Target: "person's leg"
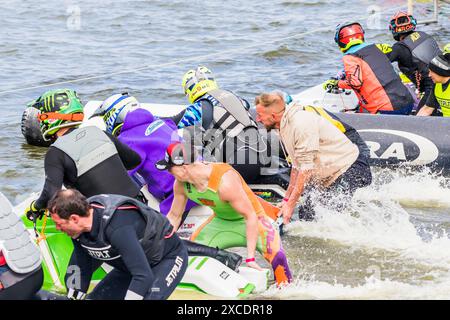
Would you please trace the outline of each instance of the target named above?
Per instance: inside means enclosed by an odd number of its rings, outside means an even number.
[[[88,300],[123,300],[125,297],[131,281],[131,275],[116,269],[114,269],[106,275],[96,286],[94,289],[87,297]]]
[[[292,276],[288,264],[287,258],[282,246],[281,237],[273,225],[273,220],[263,214],[258,217],[258,227],[259,239],[261,239],[257,242],[262,244],[258,246],[258,250],[271,265],[274,273],[275,280],[278,285],[292,281]]]
[[[237,271],[242,261],[242,257],[239,254],[220,249],[217,247],[212,247],[195,242],[188,240],[183,240],[184,244],[188,251],[189,256],[206,256],[214,258],[222,263],[226,266],[233,270]]]
[[[24,300],[33,299],[36,293],[41,289],[43,282],[43,271],[40,266],[38,269],[32,272],[25,274],[19,274],[14,272],[8,268],[8,271],[2,273],[0,277],[0,283],[4,288],[0,290],[0,300]]]
[[[318,192],[315,188],[310,187],[306,187],[300,198],[300,204],[298,207],[298,214],[299,220],[308,221],[313,221],[315,218],[315,204],[312,198],[315,193]]]
[[[152,269],[155,279],[149,291],[144,298],[146,300],[165,300],[170,296],[182,279],[186,271],[188,264],[188,255],[186,247],[180,242],[176,249],[156,265],[152,266]]]

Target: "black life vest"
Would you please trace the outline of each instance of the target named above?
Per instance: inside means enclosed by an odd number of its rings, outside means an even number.
[[[117,195],[107,195],[103,194],[94,196],[89,198],[88,202],[94,207],[102,210],[102,216],[97,237],[94,241],[82,235],[77,239],[82,247],[87,251],[90,256],[98,260],[106,261],[118,259],[120,256],[115,248],[107,241],[106,234],[106,230],[112,218],[118,209],[126,210],[127,209],[137,210],[146,222],[146,226],[143,236],[139,239],[150,264],[158,263],[162,259],[164,251],[164,240],[172,236],[174,230],[168,219],[158,212],[146,206],[138,200],[129,197]]]

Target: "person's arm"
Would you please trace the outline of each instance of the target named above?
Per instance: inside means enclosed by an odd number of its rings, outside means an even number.
[[[125,265],[131,276],[131,280],[124,300],[142,300],[150,289],[155,279],[155,277],[141,244],[139,241],[136,231],[133,225],[128,224],[120,227],[111,232],[108,236],[111,246],[116,248],[121,257],[121,259]]]
[[[67,269],[65,277],[65,281],[66,287],[68,291],[68,298],[70,299],[79,300],[83,299],[89,288],[92,276],[95,270],[99,268],[102,263],[101,261],[94,260],[81,246],[76,240],[72,240],[74,247]]]
[[[426,105],[424,105],[419,111],[417,114],[417,116],[430,116],[433,112],[434,110],[435,109]]]
[[[246,224],[247,248],[247,260],[255,257],[256,248],[258,236],[258,217],[243,187],[240,176],[235,171],[231,170],[223,175],[220,187],[219,188],[219,195],[221,200],[229,203],[233,208],[233,209],[244,217]],[[246,264],[250,267],[257,269],[261,269],[259,265],[254,261]]]
[[[105,132],[110,139],[114,144],[118,152],[120,158],[126,169],[129,170],[133,169],[138,166],[141,162],[141,158],[139,154],[125,144],[119,141],[117,138],[110,134]]]
[[[285,195],[285,198],[289,199],[291,195],[293,190],[294,189],[298,174],[298,170],[296,168],[292,167],[291,169],[290,178],[290,182]]]
[[[308,170],[299,170],[297,176],[296,180],[293,184],[292,192],[287,202],[283,206],[281,210],[281,214],[283,217],[283,222],[285,225],[289,223],[292,216],[294,210],[304,190],[305,185],[308,183],[312,176],[313,171],[310,169]]]
[[[417,114],[417,116],[430,116],[433,112],[434,110],[439,108],[439,103],[436,98],[435,93],[434,87],[433,87],[428,98],[425,104],[419,111]]]
[[[58,149],[53,147],[50,147],[47,152],[44,160],[45,180],[44,186],[39,197],[35,202],[34,205],[36,209],[43,209],[47,208],[47,203],[53,196],[57,191],[61,189],[63,184],[65,171],[64,164],[64,153]]]
[[[173,226],[176,231],[179,228],[181,221],[182,216],[184,212],[188,199],[185,193],[183,183],[175,180],[173,189],[174,195],[172,205],[168,214],[167,213],[167,218]]]
[[[187,107],[182,117],[177,124],[178,128],[180,129],[200,124],[201,126],[202,120],[202,110],[201,103],[197,102]]]
[[[283,217],[283,223],[288,224],[292,216],[294,209],[302,194],[305,186],[314,174],[315,165],[314,161],[319,149],[320,131],[320,117],[308,113],[308,118],[299,118],[300,123],[299,123],[294,127],[292,140],[296,144],[293,146],[294,152],[292,156],[293,162],[293,168],[296,172],[296,177],[294,181],[290,181],[288,190],[291,190],[289,194],[289,200],[283,204],[280,212]]]

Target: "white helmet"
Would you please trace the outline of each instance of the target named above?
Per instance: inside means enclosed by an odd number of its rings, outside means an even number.
[[[98,116],[103,116],[103,119],[106,125],[106,132],[110,133],[116,136],[120,135],[120,129],[122,128],[125,117],[128,112],[132,110],[140,107],[140,103],[138,101],[135,97],[131,96],[127,93],[120,94],[115,94],[106,99],[94,113],[91,117]]]

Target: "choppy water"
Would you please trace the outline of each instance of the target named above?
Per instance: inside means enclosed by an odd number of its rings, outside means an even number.
[[[248,2],[236,1],[125,1],[121,0],[77,1],[38,1],[2,0],[0,4],[0,58],[1,64],[0,95],[3,113],[0,119],[0,190],[15,204],[42,187],[44,149],[26,145],[20,131],[20,118],[25,104],[48,89],[31,87],[82,78],[86,80],[47,88],[68,87],[76,89],[84,101],[93,99],[102,100],[110,94],[127,90],[145,102],[182,104],[186,102],[180,86],[183,72],[198,64],[205,64],[214,71],[220,85],[252,100],[258,92],[277,89],[295,93],[321,82],[340,69],[340,54],[333,41],[334,27],[339,22],[357,19],[368,27],[366,36],[369,42],[393,42],[387,30],[387,20],[397,8],[405,9],[405,1],[374,1],[266,0]],[[272,289],[257,298],[284,299],[416,299],[450,299],[450,241],[447,234],[450,229],[450,180],[424,172],[410,175],[384,170],[377,171],[374,185],[357,193],[348,214],[337,215],[322,208],[317,222],[294,222],[288,229],[285,245],[297,279],[296,283],[281,291]],[[432,33],[441,45],[450,41],[449,23],[450,5],[442,3],[439,24],[420,28]],[[430,5],[419,4],[416,10],[417,17],[428,16]],[[139,71],[123,72],[147,66]]]

